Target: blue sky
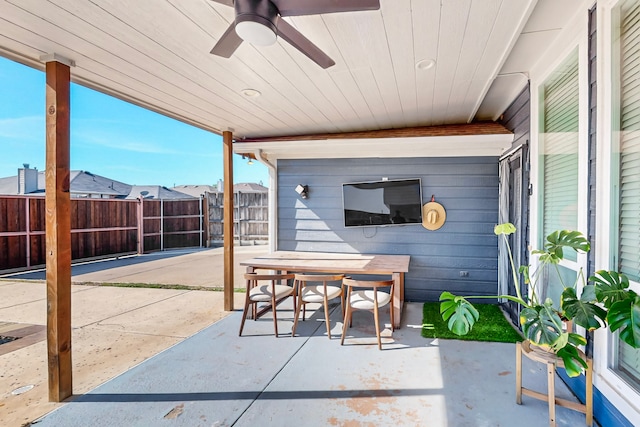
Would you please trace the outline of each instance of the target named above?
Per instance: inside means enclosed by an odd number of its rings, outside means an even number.
[[[163,185],[169,187],[186,184],[208,184],[213,185],[223,178],[222,141],[220,136],[177,121],[78,85],[71,84],[71,169],[88,171],[130,184],[139,185]],[[19,167],[26,163],[41,170],[45,170],[45,73],[0,57],[0,177],[16,175]],[[234,155],[234,182],[261,182],[268,186],[268,169],[258,162],[248,165],[240,156]]]

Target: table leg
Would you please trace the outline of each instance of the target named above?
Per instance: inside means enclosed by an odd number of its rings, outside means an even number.
[[[401,325],[401,320],[404,301],[404,272],[392,273],[392,279],[394,282],[393,299],[392,303],[394,308],[394,314],[393,325],[395,329],[399,329]]]

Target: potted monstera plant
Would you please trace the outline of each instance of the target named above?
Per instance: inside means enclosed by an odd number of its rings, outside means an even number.
[[[546,268],[554,269],[562,280],[557,267],[563,258],[565,250],[572,249],[578,252],[590,251],[590,242],[580,232],[563,230],[554,232],[547,236],[543,249],[531,251],[533,256],[538,256],[539,262],[535,271],[530,272],[529,266],[515,267],[507,236],[515,232],[516,228],[510,223],[496,225],[494,232],[500,238],[505,239],[517,295],[475,296],[459,296],[444,291],[440,297],[440,311],[450,330],[458,335],[466,335],[480,319],[477,311],[469,300],[504,298],[522,306],[519,319],[525,339],[554,353],[563,360],[568,376],[578,376],[588,367],[577,347],[586,344],[586,339],[565,326],[569,321],[590,331],[606,326],[612,331],[618,331],[620,338],[634,348],[640,348],[640,297],[629,286],[629,280],[625,275],[614,271],[600,270],[586,280],[581,270],[574,283],[562,283],[564,288],[559,301],[540,298],[541,272]],[[529,295],[521,295],[519,282],[520,275],[529,286]]]

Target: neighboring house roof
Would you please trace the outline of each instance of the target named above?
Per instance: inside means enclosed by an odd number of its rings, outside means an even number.
[[[97,194],[123,198],[129,194],[131,185],[127,184],[86,171],[81,171],[75,170],[70,172],[70,192],[73,194]],[[20,194],[18,191],[18,175],[9,177],[0,178],[0,194],[15,195]],[[33,191],[28,192],[28,194],[35,194],[44,193],[45,189],[45,173],[42,171],[38,171],[38,176],[37,189]]]
[[[7,195],[14,195],[18,194],[18,176],[11,176],[9,177],[0,178],[0,194]],[[43,192],[40,189],[39,192]]]
[[[218,191],[218,186],[206,185],[179,185],[171,189],[197,197],[206,192],[215,193],[222,192],[224,191]],[[234,193],[264,193],[268,192],[268,188],[258,183],[239,183],[234,185]]]
[[[191,195],[169,189],[158,185],[142,186],[133,186],[116,180],[92,173],[88,171],[75,170],[70,172],[70,192],[74,195],[97,195],[108,196],[109,198],[132,199],[138,198],[142,192],[145,198],[164,199],[185,199],[194,198]],[[18,195],[18,175],[10,177],[0,178],[0,194]],[[45,175],[43,171],[38,171],[38,177],[37,190],[29,192],[28,194],[40,194],[44,193],[45,185]]]
[[[70,192],[78,194],[99,194],[117,197],[125,197],[130,193],[132,186],[128,184],[124,183],[86,171],[71,171],[70,178]],[[44,173],[39,173],[39,180],[38,187],[44,189],[45,183]]]
[[[234,193],[240,192],[245,193],[257,193],[268,192],[268,188],[260,184],[254,183],[239,183],[234,185]]]
[[[95,195],[103,195],[115,198],[137,199],[142,193],[144,198],[155,199],[183,199],[198,198],[206,192],[218,193],[218,186],[206,185],[180,185],[170,189],[164,186],[152,185],[145,186],[131,185],[86,171],[70,170],[70,193],[77,195],[88,194]],[[13,195],[18,195],[18,175],[9,177],[0,178],[0,194]],[[234,185],[234,192],[251,193],[267,193],[269,188],[257,183],[239,183]],[[45,173],[38,170],[38,177],[37,190],[29,192],[28,194],[43,194],[45,187]]]
[[[163,186],[155,186],[151,185],[147,186],[143,186],[133,185],[130,192],[126,197],[126,199],[135,199],[141,196],[146,199],[192,199],[197,197],[167,188]]]
[[[217,192],[217,187],[210,185],[180,185],[172,187],[172,191],[173,190],[190,195],[195,197],[199,197],[206,192],[211,192],[209,193]]]

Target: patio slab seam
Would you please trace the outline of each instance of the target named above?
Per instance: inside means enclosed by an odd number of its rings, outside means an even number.
[[[253,404],[261,399],[266,393],[270,393],[267,390],[272,383],[277,379],[280,374],[288,365],[300,352],[307,344],[312,337],[316,336],[316,335],[321,327],[322,327],[324,331],[324,324],[318,323],[312,333],[307,336],[297,350],[291,354],[287,360],[285,360],[281,367],[275,372],[270,380],[264,386],[259,392],[258,394],[247,407],[238,417],[236,420],[236,422],[241,419],[244,414],[252,408]],[[332,310],[330,310],[330,316],[337,307],[332,307]],[[309,316],[309,320],[314,316]],[[289,338],[295,338],[293,335]]]
[[[134,312],[143,309],[153,306],[157,304],[188,293],[194,291],[182,291],[170,296],[149,302],[146,304],[137,306],[128,310],[124,311],[111,315],[99,320],[79,326],[79,328],[90,326],[99,325],[103,322],[109,319]]]

